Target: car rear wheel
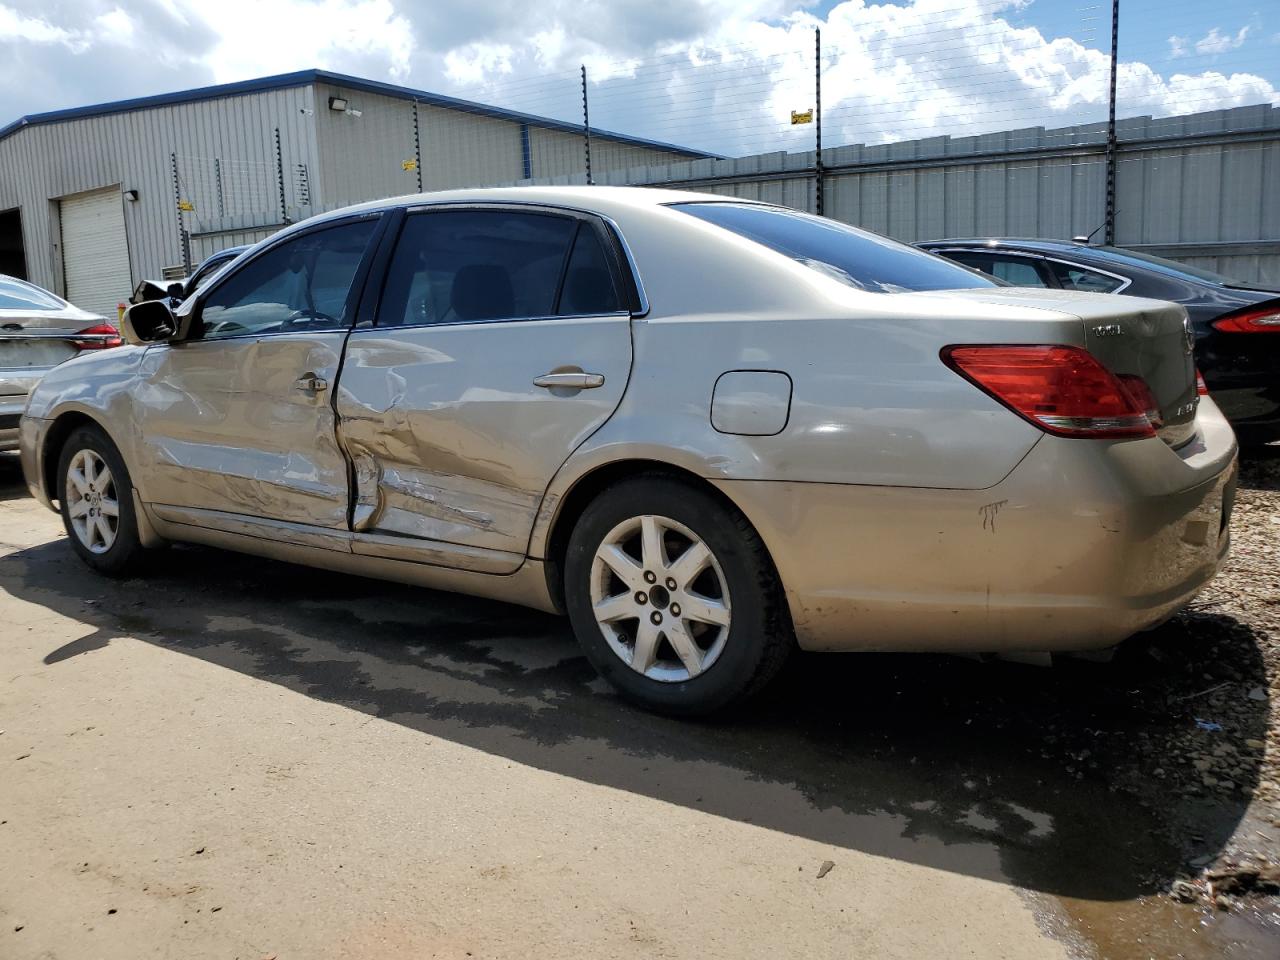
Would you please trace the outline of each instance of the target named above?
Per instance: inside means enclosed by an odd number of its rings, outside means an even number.
[[[703,715],[729,707],[758,691],[777,673],[794,645],[785,606],[772,564],[758,535],[741,513],[691,484],[662,476],[645,476],[610,486],[584,511],[571,536],[565,562],[566,605],[576,634],[592,666],[627,698],[650,710],[675,715]]]
[[[109,576],[127,576],[136,570],[143,551],[139,538],[133,503],[133,489],[126,465],[112,441],[99,428],[87,426],[76,429],[63,446],[59,460],[57,493],[65,529],[76,553],[93,569]]]

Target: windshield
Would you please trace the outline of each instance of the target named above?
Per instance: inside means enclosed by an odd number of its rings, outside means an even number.
[[[1207,270],[1130,249],[1105,246],[1085,248],[1087,252],[1102,259],[1122,263],[1127,260],[1135,261],[1159,272],[1184,277],[1189,277],[1214,284],[1230,286],[1245,283],[1244,282]]]
[[[0,277],[0,309],[10,309],[48,311],[64,310],[65,304],[53,295],[38,287],[10,277]]]
[[[671,204],[675,209],[748,238],[857,289],[883,293],[990,287],[998,285],[991,280],[959,265],[881,236],[835,221],[786,208],[769,205],[711,201]]]

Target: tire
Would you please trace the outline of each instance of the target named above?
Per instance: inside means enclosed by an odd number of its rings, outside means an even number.
[[[651,711],[676,716],[708,715],[738,704],[759,691],[778,673],[794,646],[790,620],[778,579],[763,543],[743,514],[697,486],[671,477],[646,474],[606,488],[584,511],[571,534],[565,560],[565,601],[573,629],[589,661],[625,698]]]
[[[131,480],[125,463],[114,443],[97,426],[81,426],[73,431],[62,448],[58,465],[57,493],[64,526],[74,551],[92,569],[109,577],[124,577],[135,573],[140,566],[144,550],[139,540]],[[70,481],[73,466],[80,480],[79,484]],[[104,466],[107,473],[106,484],[102,483]]]

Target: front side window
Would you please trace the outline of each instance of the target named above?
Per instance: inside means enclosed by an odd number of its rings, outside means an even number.
[[[991,271],[992,275],[1012,285],[1030,287],[1048,287],[1052,285],[1047,274],[1039,264],[1023,258],[1008,258],[996,256],[992,258]]]
[[[1055,262],[1050,265],[1063,289],[1093,292],[1108,293],[1113,292],[1123,285],[1124,280],[1071,264]]]
[[[885,293],[987,287],[995,283],[944,259],[890,239],[835,221],[782,207],[730,202],[681,202],[670,207],[764,245],[818,271],[860,290]]]
[[[354,279],[377,223],[374,218],[309,232],[279,245],[254,258],[217,284],[201,305],[202,339],[215,339],[252,334],[340,329],[349,326],[348,301]]]

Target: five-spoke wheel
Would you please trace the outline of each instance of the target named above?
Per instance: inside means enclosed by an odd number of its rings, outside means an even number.
[[[58,463],[57,495],[66,531],[77,554],[92,568],[107,575],[124,576],[133,573],[143,552],[139,538],[133,502],[133,489],[127,468],[119,451],[107,435],[97,426],[85,425],[73,430],[62,447]]]

